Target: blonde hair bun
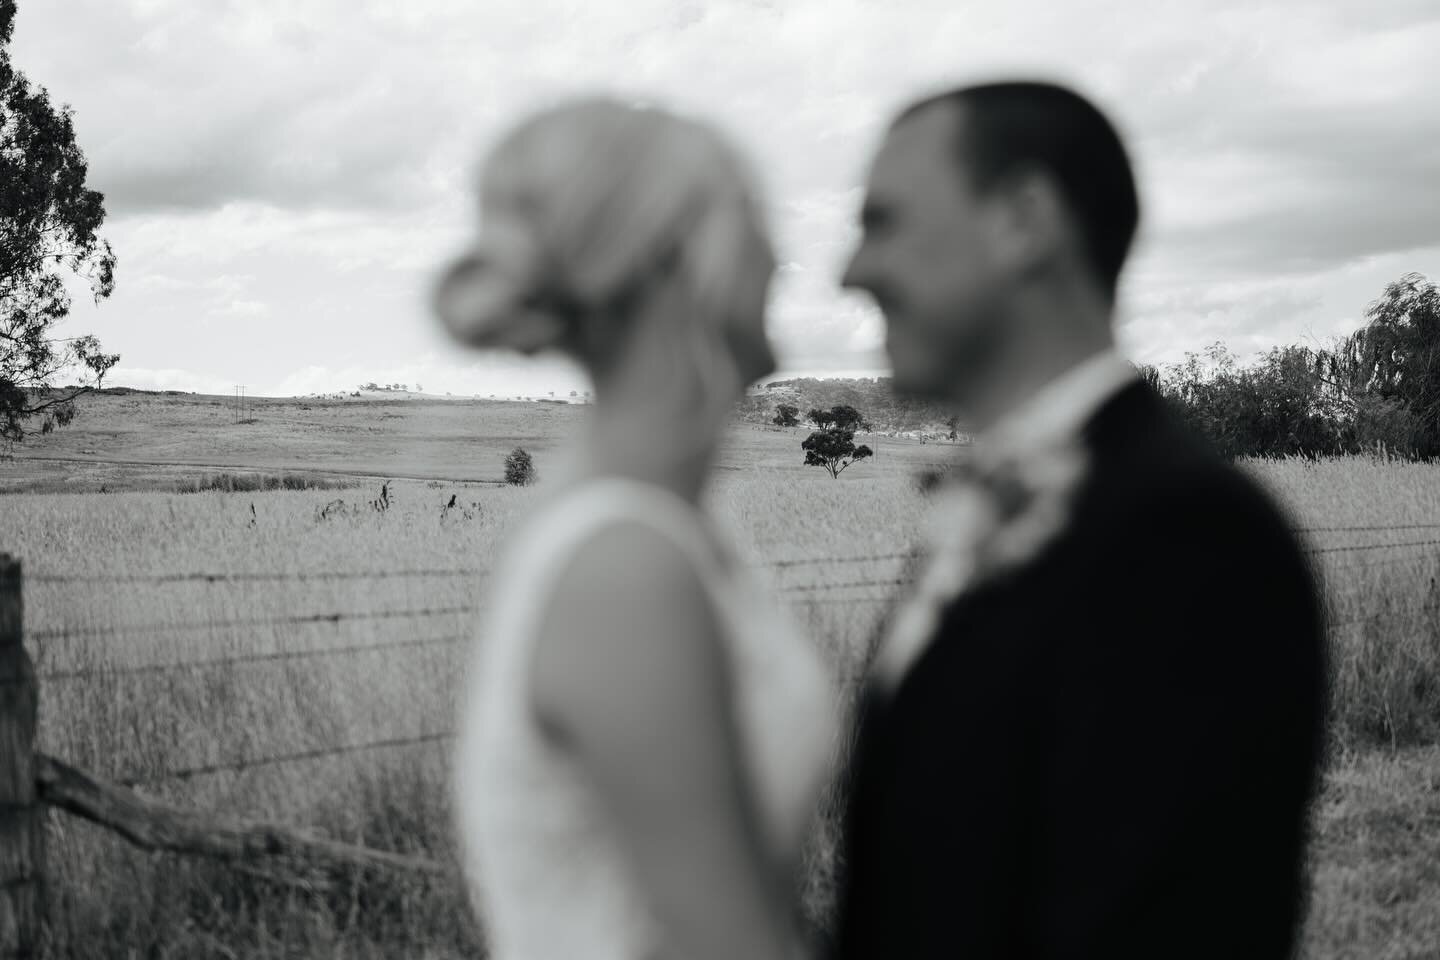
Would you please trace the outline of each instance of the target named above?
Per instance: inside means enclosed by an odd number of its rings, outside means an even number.
[[[594,98],[567,102],[528,117],[502,139],[486,160],[480,184],[480,236],[474,247],[445,273],[436,295],[435,311],[456,338],[471,346],[509,349],[529,354],[557,347],[579,352],[613,337],[615,330],[594,329],[598,317],[676,254],[686,281],[703,300],[724,300],[743,266],[744,220],[757,216],[747,177],[730,147],[708,127],[661,110]],[[624,318],[606,317],[605,322],[624,323]]]

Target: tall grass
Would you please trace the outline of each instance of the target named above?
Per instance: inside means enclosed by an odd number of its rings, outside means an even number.
[[[316,510],[334,495],[314,490],[9,497],[0,513],[0,547],[25,561],[27,620],[40,673],[87,671],[94,675],[41,683],[41,748],[104,777],[156,779],[142,790],[199,807],[313,827],[342,839],[450,859],[446,750],[436,745],[370,751],[166,781],[166,771],[447,729],[466,662],[466,638],[476,614],[422,612],[483,604],[484,575],[397,576],[410,569],[486,570],[496,542],[537,493],[520,487],[461,491],[471,510],[441,514],[451,489],[399,483],[385,512],[364,509],[321,520]],[[104,832],[58,814],[51,819],[55,956],[84,955],[98,943],[113,953],[153,956],[478,955],[484,946],[459,889],[403,875],[300,879],[244,873],[227,866],[140,854]],[[845,701],[850,702],[899,578],[925,523],[925,498],[903,473],[838,484],[818,474],[727,474],[712,491],[713,511],[747,562],[821,647]],[[1433,740],[1440,717],[1440,635],[1432,602],[1440,545],[1314,554],[1326,592],[1335,662],[1335,731],[1341,753]],[[1271,461],[1245,465],[1282,500],[1311,548],[1440,540],[1440,530],[1323,531],[1314,528],[1440,522],[1440,468],[1351,458],[1329,462]],[[833,901],[839,794],[831,788],[811,848],[805,895],[808,913],[822,925]],[[144,674],[117,673],[115,668],[194,659],[434,639],[430,645]],[[287,573],[278,580],[135,582],[125,576],[196,573]],[[344,613],[335,621],[274,623],[278,618]],[[305,574],[388,573],[377,578],[305,579]],[[364,619],[365,614],[397,611],[412,616]],[[831,590],[811,587],[859,582],[872,585]]]
[[[1246,462],[1246,467],[1286,506],[1312,555],[1325,598],[1332,664],[1332,744],[1343,753],[1379,743],[1394,747],[1440,741],[1440,597],[1435,580],[1440,574],[1440,467],[1379,457],[1357,456],[1317,462],[1293,459]]]
[[[209,473],[179,481],[176,486],[176,491],[182,493],[197,493],[213,491],[226,492],[253,492],[283,490],[289,491],[350,489],[358,486],[360,481],[298,473],[234,472]]]

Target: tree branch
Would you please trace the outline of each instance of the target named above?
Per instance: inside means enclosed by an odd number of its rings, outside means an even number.
[[[78,388],[68,396],[60,398],[56,398],[34,407],[27,408],[23,411],[25,416],[31,416],[43,411],[48,408],[68,402],[83,394],[94,391],[95,387],[91,386],[83,386]]]

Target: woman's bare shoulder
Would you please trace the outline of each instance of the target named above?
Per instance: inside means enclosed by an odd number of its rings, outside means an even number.
[[[656,526],[637,518],[616,519],[598,527],[578,542],[552,584],[551,595],[537,626],[530,678],[531,698],[537,717],[548,732],[563,735],[577,726],[612,717],[624,704],[642,712],[656,706],[652,700],[695,695],[697,684],[708,688],[723,677],[719,631],[711,607],[710,596],[691,551]]]

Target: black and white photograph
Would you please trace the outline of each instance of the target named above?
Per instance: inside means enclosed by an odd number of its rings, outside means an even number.
[[[1440,4],[1421,0],[0,0],[0,960],[292,960],[1440,960]]]

